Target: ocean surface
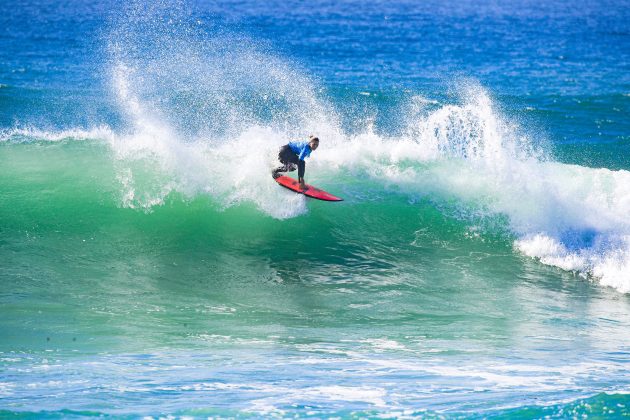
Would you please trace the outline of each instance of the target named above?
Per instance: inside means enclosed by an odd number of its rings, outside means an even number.
[[[522,418],[627,418],[630,414],[630,1],[328,1],[100,1],[4,0],[0,2],[0,418]],[[306,180],[346,200],[339,203],[318,202],[279,187],[270,176],[280,145],[318,134],[322,144],[306,162]]]

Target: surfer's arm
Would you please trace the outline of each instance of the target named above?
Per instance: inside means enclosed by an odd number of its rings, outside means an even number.
[[[305,159],[310,156],[311,149],[309,145],[305,145],[301,151],[298,157],[298,180],[302,188],[304,188],[305,182],[304,184],[305,163]]]
[[[306,145],[301,149],[301,150],[298,157],[300,161],[304,161],[306,158],[310,156],[311,150],[310,146]]]
[[[298,163],[298,180],[303,187],[304,184],[305,162],[304,160],[303,160],[299,160]]]

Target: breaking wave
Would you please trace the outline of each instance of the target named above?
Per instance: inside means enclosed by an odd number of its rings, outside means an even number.
[[[473,82],[458,82],[458,98],[448,104],[414,95],[399,111],[405,127],[399,134],[388,136],[366,124],[362,130],[345,131],[338,116],[338,108],[313,79],[253,41],[220,32],[211,36],[179,18],[156,19],[145,11],[137,14],[132,5],[114,25],[109,37],[109,61],[110,87],[125,125],[117,127],[101,126],[88,130],[76,129],[54,132],[25,127],[0,132],[0,140],[6,144],[40,141],[91,140],[107,145],[113,159],[121,206],[149,211],[175,192],[186,199],[207,194],[222,208],[252,202],[263,214],[280,219],[295,217],[308,212],[307,199],[278,188],[269,175],[279,145],[317,133],[323,144],[308,162],[307,179],[324,187],[353,186],[343,190],[349,203],[359,203],[364,190],[377,190],[382,201],[395,194],[413,200],[424,197],[439,206],[456,202],[458,211],[451,216],[467,218],[503,218],[517,250],[544,263],[591,277],[622,292],[630,293],[630,172],[583,167],[555,162],[523,127],[501,115],[489,92]]]

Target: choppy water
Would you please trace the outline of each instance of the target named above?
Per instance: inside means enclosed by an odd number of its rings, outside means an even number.
[[[61,4],[45,1],[0,5],[0,395],[0,417],[48,418],[168,416],[217,417],[627,417],[630,385],[630,9],[628,2],[497,2],[487,6],[464,2],[395,3],[319,2],[300,3],[212,2]],[[279,145],[315,132],[323,141],[307,164],[307,180],[345,198],[341,204],[309,200],[278,187],[269,176]]]

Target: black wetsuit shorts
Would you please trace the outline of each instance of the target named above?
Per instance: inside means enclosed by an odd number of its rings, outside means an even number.
[[[289,145],[283,145],[280,150],[278,157],[280,162],[286,166],[288,171],[291,164],[297,165],[298,169],[298,177],[303,179],[305,170],[305,162],[299,159],[298,155],[292,151]]]

